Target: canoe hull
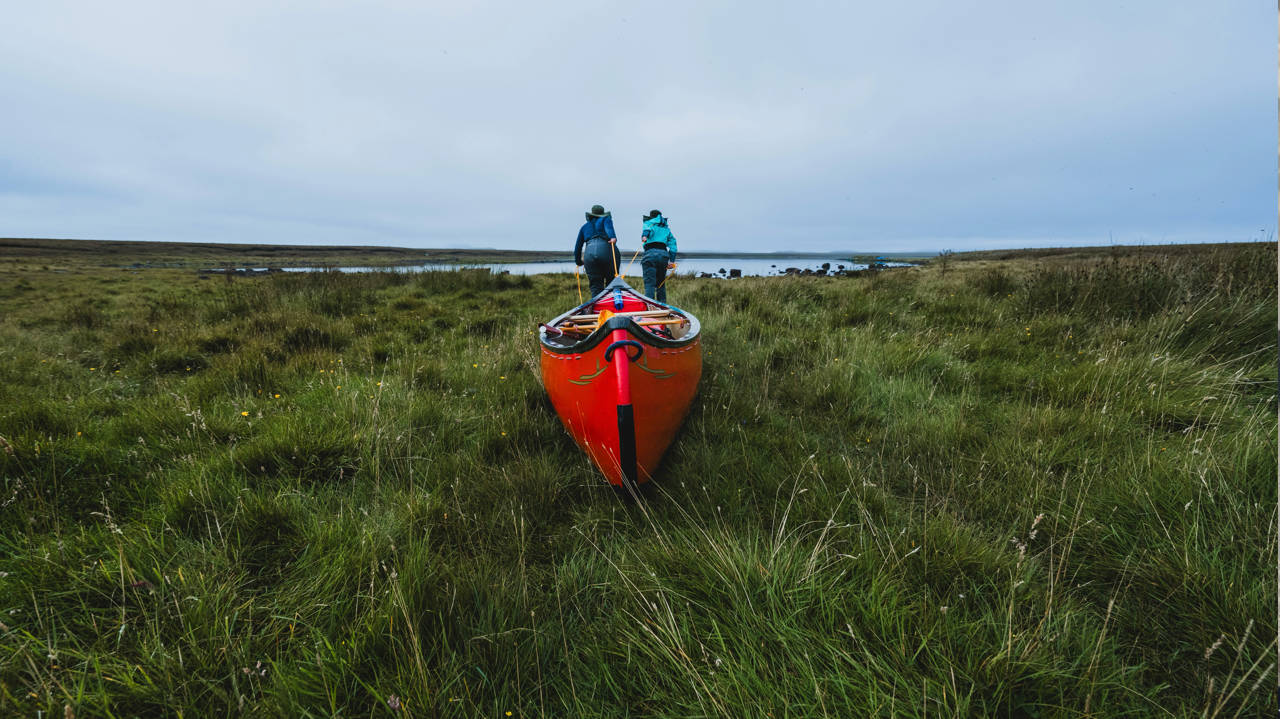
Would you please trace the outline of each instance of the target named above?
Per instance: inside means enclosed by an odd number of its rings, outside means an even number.
[[[600,343],[591,351],[580,354],[558,354],[542,348],[543,382],[552,403],[568,432],[614,486],[622,486],[624,474],[622,461],[624,438],[620,437],[616,396],[616,368],[603,359],[606,343]],[[646,346],[643,355],[628,367],[631,396],[631,412],[635,435],[636,482],[643,483],[651,479],[662,457],[671,444],[693,400],[702,369],[700,339],[685,347],[672,349]]]
[[[616,316],[572,347],[542,341],[541,366],[544,387],[565,428],[611,484],[621,488],[632,482],[638,485],[651,481],[664,454],[672,443],[695,397],[702,370],[701,336],[696,331],[678,341],[660,337],[630,320]],[[634,310],[638,304],[629,296],[621,309]],[[578,311],[604,308],[602,304],[585,303]]]

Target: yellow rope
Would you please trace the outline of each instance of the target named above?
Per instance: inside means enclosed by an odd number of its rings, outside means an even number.
[[[575,266],[575,277],[577,281],[577,289],[579,300],[580,306],[583,302],[581,286],[580,271],[581,270],[580,266]]]
[[[614,241],[609,243],[611,256],[615,273],[614,277],[618,277],[618,253],[616,245],[616,237]]]
[[[655,294],[658,288],[659,290],[664,284],[665,286],[666,281],[670,279],[674,273],[674,269],[669,269],[664,277],[663,281],[655,288]]]
[[[637,256],[643,248],[643,242],[638,248],[632,258],[627,265],[625,269],[629,270],[632,265],[635,261]],[[625,273],[621,276],[625,279]]]

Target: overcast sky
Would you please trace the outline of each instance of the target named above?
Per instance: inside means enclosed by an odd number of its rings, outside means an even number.
[[[610,208],[624,246],[635,246],[643,213],[656,207],[669,216],[682,250],[925,251],[1056,245],[1268,239],[1277,218],[1277,11],[1274,3],[1252,2],[704,2],[250,2],[116,2],[8,3],[0,59],[0,236],[274,243],[568,249],[590,204]]]

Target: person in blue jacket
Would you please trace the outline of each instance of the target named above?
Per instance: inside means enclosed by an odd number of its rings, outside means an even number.
[[[586,214],[586,221],[581,227],[577,236],[574,252],[574,258],[576,265],[585,267],[588,276],[590,291],[592,297],[602,292],[606,283],[617,275],[620,257],[616,244],[617,240],[610,213],[600,205],[595,205]]]
[[[666,304],[666,294],[665,281],[667,272],[676,268],[677,240],[668,227],[668,220],[655,208],[648,215],[643,217],[644,223],[642,237],[644,253],[642,261],[643,277],[646,295]]]

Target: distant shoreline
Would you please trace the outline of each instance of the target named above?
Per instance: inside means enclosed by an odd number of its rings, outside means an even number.
[[[325,246],[56,239],[30,238],[0,238],[0,269],[81,266],[190,269],[236,266],[287,267],[320,266],[391,266],[439,263],[478,264],[572,261],[570,251],[419,248],[372,246]],[[963,251],[947,256],[958,261],[1078,256],[1104,256],[1110,254],[1178,254],[1191,247],[1204,248],[1211,245],[1197,243],[1185,245],[1089,246]],[[942,256],[937,253],[848,251],[844,252],[681,252],[681,257],[692,259],[718,258],[763,260],[793,258],[830,260],[834,262],[868,263],[878,258],[894,261],[926,262]],[[635,254],[636,248],[622,247],[624,258]],[[1218,245],[1235,246],[1259,243],[1235,242]]]
[[[0,262],[93,264],[101,266],[129,266],[135,264],[148,267],[207,268],[231,265],[285,267],[333,265],[412,265],[438,263],[478,264],[573,261],[571,251],[430,248],[424,249],[372,246],[326,246],[164,242],[24,238],[0,238]],[[920,253],[788,252],[758,253],[734,252],[682,252],[681,257],[691,259],[719,258],[763,260],[793,258],[856,262],[873,260],[878,257],[892,260],[925,259],[933,255]],[[628,259],[638,248],[622,246],[621,253]]]

